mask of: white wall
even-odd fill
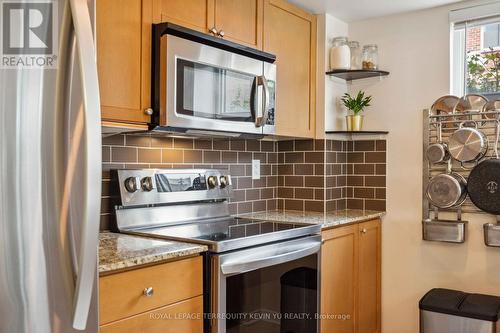
[[[366,114],[367,129],[389,129],[388,143],[387,198],[387,214],[383,220],[382,307],[383,314],[382,333],[418,333],[418,301],[425,292],[434,287],[456,288],[468,291],[488,293],[500,295],[500,249],[486,248],[483,244],[482,223],[494,221],[493,217],[484,215],[464,216],[470,221],[468,241],[463,246],[421,241],[422,109],[428,107],[440,96],[449,93],[450,85],[449,79],[450,65],[449,54],[450,36],[448,20],[448,12],[457,5],[357,22],[349,25],[350,38],[365,43],[375,43],[379,45],[380,68],[392,72],[388,78],[370,85],[366,82],[361,86],[374,96],[373,106]],[[353,85],[352,90],[359,88]]]
[[[319,70],[317,87],[318,93],[318,101],[323,101],[324,103],[319,102],[317,108],[318,112],[317,117],[318,121],[317,126],[317,138],[323,138],[325,130],[332,130],[344,127],[344,117],[346,113],[342,110],[338,104],[338,98],[348,91],[346,81],[324,75],[324,72],[329,71],[329,51],[331,44],[333,38],[339,36],[348,36],[348,24],[328,14],[318,15],[318,66]]]

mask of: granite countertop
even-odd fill
[[[107,232],[102,232],[99,236],[99,272],[100,274],[141,265],[153,263],[197,254],[208,250],[207,246],[201,245],[174,241],[160,240],[123,234]]]
[[[291,211],[281,210],[262,212],[244,214],[238,215],[241,217],[274,221],[280,222],[303,223],[309,223],[322,224],[323,229],[371,220],[382,216],[386,213],[384,212],[368,210],[346,209],[325,213],[305,211]]]

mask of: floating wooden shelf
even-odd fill
[[[326,75],[334,76],[345,80],[350,81],[362,79],[375,77],[379,77],[388,76],[390,73],[386,71],[376,70],[334,70],[326,72]]]
[[[367,135],[386,134],[390,133],[387,131],[325,131],[326,134],[354,134],[361,135],[365,134]]]

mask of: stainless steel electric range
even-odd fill
[[[146,169],[142,170],[117,170],[116,175],[119,186],[121,205],[116,207],[117,226],[120,232],[152,237],[206,244],[209,250],[205,257],[205,331],[215,333],[244,333],[248,332],[273,333],[312,333],[318,331],[317,319],[318,305],[319,257],[321,245],[320,225],[297,224],[233,217],[229,215],[228,202],[232,193],[232,178],[227,172],[207,169]]]

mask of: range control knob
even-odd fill
[[[228,184],[229,186],[228,178],[225,176],[220,176],[219,180],[220,182],[220,186],[221,188],[225,188]]]
[[[214,176],[209,176],[207,181],[208,185],[209,188],[212,189],[216,187],[217,183],[216,177]]]
[[[153,188],[153,182],[151,177],[147,176],[148,177],[143,177],[141,180],[141,186],[142,190],[148,192],[152,190]]]
[[[128,177],[124,182],[125,189],[129,192],[132,193],[136,192],[138,189],[137,177]]]

